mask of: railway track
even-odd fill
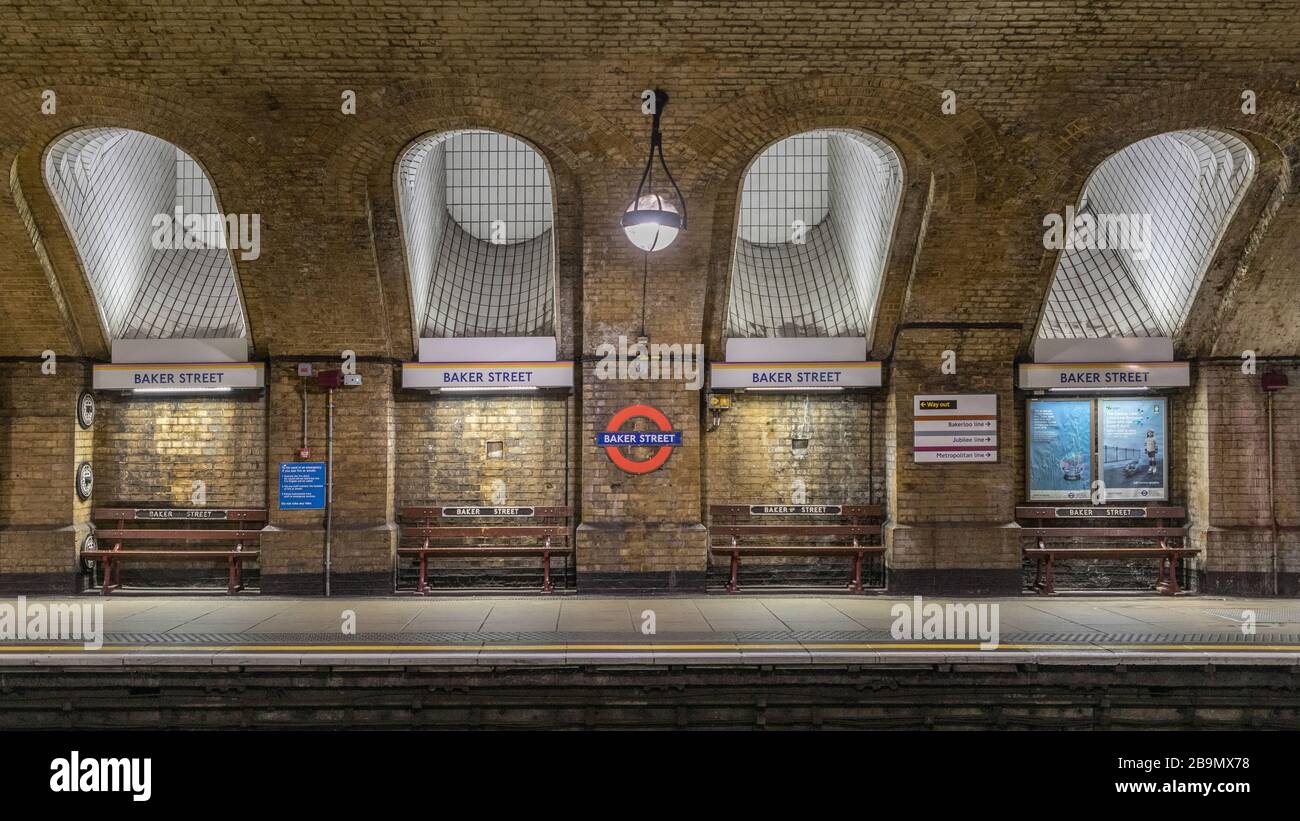
[[[38,667],[0,671],[0,729],[270,729],[274,728],[479,729],[1034,729],[1300,729],[1300,669],[1293,667],[1114,665],[1040,668],[1031,664],[848,666],[806,664],[788,667],[563,666],[433,667],[185,667],[117,669]]]

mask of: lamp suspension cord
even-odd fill
[[[641,308],[640,337],[646,337],[646,305],[647,297],[648,267],[649,251],[643,251],[643,280]]]

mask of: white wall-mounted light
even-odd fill
[[[1100,388],[1071,387],[1067,388],[1049,388],[1047,392],[1066,393],[1090,394],[1109,393],[1140,393],[1149,391],[1151,388],[1141,387],[1110,387]]]
[[[136,388],[132,389],[132,393],[137,394],[193,394],[216,393],[227,393],[232,392],[232,387],[205,387],[198,386],[194,387],[150,387]]]
[[[473,387],[446,387],[434,389],[430,392],[437,393],[470,393],[481,394],[527,392],[536,391],[540,389],[536,386],[498,386],[489,388]]]
[[[621,225],[630,241],[643,251],[652,252],[668,247],[687,226],[686,203],[664,159],[660,126],[661,117],[669,96],[661,90],[654,90],[655,102],[649,151],[641,179],[632,203],[621,217]],[[675,195],[677,207],[654,191],[653,166],[657,154],[660,165]]]
[[[676,238],[682,226],[682,217],[671,203],[656,194],[645,194],[628,207],[621,222],[624,231],[630,241],[641,250],[651,252],[668,247]]]

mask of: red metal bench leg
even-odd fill
[[[236,559],[233,557],[227,557],[228,563],[228,578],[227,595],[234,595],[236,588]]]
[[[111,583],[112,563],[111,559],[105,558],[102,563],[103,567],[103,578],[101,588],[101,595],[106,596],[108,595]]]
[[[730,558],[730,579],[727,588],[728,592],[733,594],[738,591],[738,573],[739,557],[738,552],[732,552]]]
[[[1054,594],[1054,554],[1049,553],[1046,558],[1045,579],[1045,583],[1043,593],[1047,595]]]
[[[551,579],[550,552],[544,552],[542,557],[543,569],[543,579],[542,592],[548,594],[553,592],[553,585]]]
[[[417,589],[417,593],[421,595],[425,595],[426,589],[427,561],[427,554],[421,553],[419,557],[419,572]]]
[[[1172,553],[1169,557],[1160,559],[1161,567],[1161,581],[1157,587],[1158,592],[1167,595],[1176,595],[1180,590],[1176,577],[1177,571],[1177,555]],[[1166,576],[1166,562],[1168,567]]]
[[[854,555],[853,566],[853,577],[850,586],[853,592],[861,593],[863,589],[862,584],[862,570],[863,554],[860,552]]]

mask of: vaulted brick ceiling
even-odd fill
[[[43,179],[44,151],[62,135],[78,128],[128,127],[179,146],[208,170],[225,211],[263,216],[263,255],[236,265],[249,335],[262,356],[350,349],[364,355],[407,357],[426,323],[404,264],[394,177],[401,151],[423,135],[487,128],[519,135],[537,147],[553,169],[559,334],[585,350],[638,324],[642,262],[616,227],[640,173],[648,124],[640,108],[641,90],[662,85],[673,98],[664,120],[665,149],[691,206],[691,229],[653,262],[647,322],[659,337],[689,341],[723,333],[743,172],[766,145],[808,130],[846,127],[878,134],[899,150],[905,183],[899,220],[875,313],[841,324],[875,326],[873,351],[884,357],[899,324],[935,322],[999,323],[1022,328],[1026,345],[1036,333],[1057,259],[1042,248],[1042,216],[1079,200],[1084,184],[1108,156],[1157,134],[1202,129],[1234,135],[1256,151],[1256,175],[1212,262],[1197,299],[1212,301],[1209,321],[1194,309],[1188,323],[1211,334],[1196,350],[1300,354],[1300,216],[1292,163],[1300,154],[1300,20],[1286,4],[1239,7],[1181,0],[1113,5],[1088,16],[1068,2],[800,3],[553,4],[505,11],[490,4],[401,3],[382,11],[368,3],[306,4],[292,0],[233,6],[225,0],[195,0],[173,17],[142,0],[79,3],[72,15],[0,9],[0,165],[11,174],[0,195],[0,356],[37,356],[45,349],[103,357],[106,333]],[[41,113],[46,89],[58,96],[57,114]],[[356,93],[356,114],[339,110],[345,90]],[[1241,111],[1246,89],[1257,97],[1257,114]],[[950,91],[955,113],[940,109]]]

